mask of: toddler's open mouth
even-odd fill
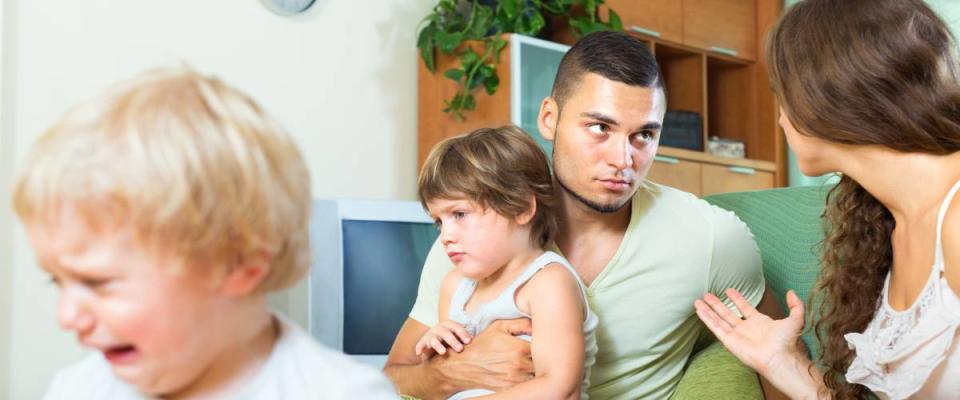
[[[129,345],[121,345],[119,346],[114,346],[103,350],[104,357],[112,364],[125,364],[133,361],[140,355],[135,346]]]

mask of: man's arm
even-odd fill
[[[402,327],[393,344],[384,368],[384,372],[395,385],[400,393],[427,399],[449,397],[457,391],[450,382],[446,382],[438,371],[431,370],[434,363],[428,362],[421,362],[420,357],[416,355],[414,349],[417,342],[429,329],[429,327],[409,317]]]
[[[463,352],[450,351],[445,355],[438,355],[423,361],[415,353],[415,344],[430,327],[408,317],[390,351],[384,372],[397,387],[400,393],[425,399],[445,399],[460,391],[476,388],[484,388],[496,391],[504,389],[532,378],[534,369],[530,354],[529,343],[514,336],[531,333],[530,321],[526,319],[495,322],[473,339]]]

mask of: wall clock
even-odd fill
[[[261,3],[267,8],[277,14],[287,16],[298,14],[303,12],[310,8],[315,2],[315,0],[260,0]]]

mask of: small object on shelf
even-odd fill
[[[708,142],[707,150],[710,154],[721,157],[734,158],[741,159],[745,158],[745,143],[740,140],[726,138],[722,138],[715,136],[711,136]]]
[[[702,117],[699,113],[688,111],[667,111],[664,117],[663,127],[660,140],[660,145],[664,146],[680,148],[698,151],[703,151],[702,129],[703,125]]]

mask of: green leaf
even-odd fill
[[[463,98],[462,109],[464,110],[471,111],[475,110],[476,106],[476,101],[474,96],[470,94],[466,94]]]
[[[501,33],[516,33],[536,36],[546,28],[549,19],[555,15],[568,20],[571,27],[578,37],[595,31],[611,29],[622,30],[623,23],[619,15],[611,9],[608,13],[606,22],[598,13],[598,7],[604,4],[605,0],[509,0],[487,1],[475,0],[436,0],[436,4],[429,15],[422,20],[417,39],[417,46],[427,68],[436,73],[436,51],[457,55],[460,67],[448,69],[443,73],[446,78],[457,82],[459,92],[450,99],[444,101],[444,111],[460,120],[464,119],[464,112],[476,109],[477,101],[472,92],[481,85],[489,96],[497,92],[500,82],[496,69],[502,51],[509,43],[501,38]],[[466,41],[481,40],[484,47],[481,53],[463,45]]]
[[[444,76],[454,81],[459,82],[462,80],[465,74],[464,70],[456,68],[452,68],[444,71]]]
[[[492,64],[487,64],[478,68],[478,74],[484,78],[488,78],[492,76],[495,76],[495,66]]]
[[[583,0],[583,6],[584,10],[587,14],[591,21],[595,21],[597,14],[597,9],[598,5],[597,5],[595,0]]]
[[[468,33],[467,31],[467,37],[474,39],[480,39],[486,37],[488,33],[494,24],[494,15],[493,10],[488,6],[482,5],[478,5],[473,8],[472,24]]]
[[[456,105],[452,102],[444,100],[446,106],[443,110],[444,113],[451,114],[456,120],[461,121],[465,119],[463,114],[461,111],[461,107]]]
[[[508,43],[507,40],[497,37],[492,40],[493,48],[494,46],[494,51],[499,51],[503,49]]]
[[[516,17],[518,9],[518,5],[516,0],[500,0],[498,6],[498,11],[502,11],[504,16],[508,19],[512,19]]]
[[[424,61],[426,67],[430,72],[435,73],[436,71],[435,60],[434,47],[431,42],[431,45],[421,48],[421,56]]]
[[[530,25],[529,29],[532,35],[536,35],[540,33],[546,25],[545,19],[541,13],[535,12],[532,17],[530,21]]]
[[[503,48],[505,48],[507,41],[498,37],[493,37],[486,41],[486,53],[488,58],[498,64],[500,59],[500,54]]]
[[[609,25],[611,30],[618,31],[623,31],[623,26],[622,21],[618,14],[611,8],[607,10],[609,10]]]
[[[577,18],[570,18],[569,21],[569,25],[573,28],[574,32],[578,37],[582,37],[591,32],[592,30],[591,22],[588,20]]]
[[[499,85],[499,78],[496,74],[486,79],[484,83],[485,90],[488,95],[492,95],[496,93]]]
[[[433,38],[437,31],[436,26],[432,23],[431,23],[424,26],[419,32],[416,45],[418,48],[422,48],[429,44],[433,41]]]
[[[440,50],[446,53],[451,53],[461,44],[464,38],[462,33],[458,32],[453,32],[453,33],[442,31],[438,31],[435,37],[436,43]]]
[[[479,60],[479,55],[471,49],[467,48],[461,57],[462,66],[466,70],[468,69],[468,65],[471,65],[475,63]]]
[[[479,75],[474,75],[471,80],[468,90],[472,90],[478,87],[483,84],[486,78],[484,76],[477,74]]]

